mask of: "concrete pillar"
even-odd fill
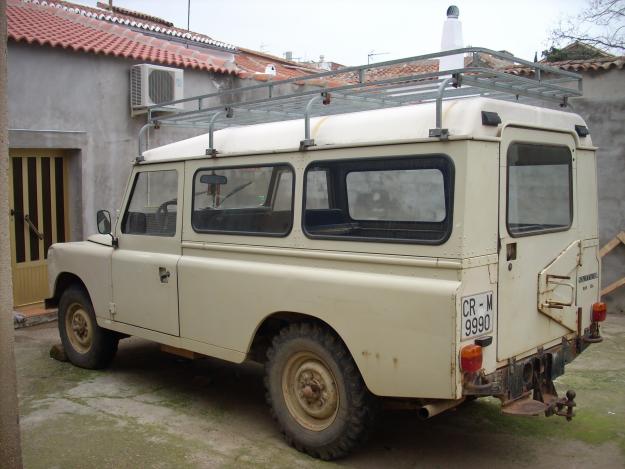
[[[9,469],[22,468],[16,377],[14,353],[13,303],[12,292],[11,262],[9,237],[8,174],[9,165],[8,152],[7,80],[7,43],[6,0],[0,0],[0,466]]]

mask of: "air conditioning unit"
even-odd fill
[[[132,65],[130,76],[130,92],[131,114],[135,115],[147,112],[146,107],[181,99],[184,97],[183,92],[183,70],[149,64]],[[172,105],[164,105],[162,110],[170,110],[174,111],[183,109],[183,103]]]

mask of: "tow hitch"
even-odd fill
[[[545,351],[539,348],[536,354],[521,360],[511,359],[509,365],[490,375],[483,375],[465,376],[464,388],[463,392],[465,396],[472,395],[490,395],[498,397],[502,403],[502,412],[507,415],[528,416],[537,416],[541,414],[548,416],[556,415],[564,417],[569,421],[575,416],[574,410],[576,393],[572,390],[567,391],[565,397],[559,397],[552,381],[564,373],[565,364],[573,360],[576,354],[575,342],[569,342],[564,338],[562,344]]]
[[[548,417],[554,415],[565,417],[570,422],[575,415],[573,409],[576,405],[574,400],[576,393],[572,390],[566,391],[566,397],[558,398],[546,403],[535,399],[529,395],[513,401],[504,404],[502,408],[502,412],[507,415],[524,416],[537,416],[543,413]]]
[[[548,417],[554,415],[565,417],[570,422],[575,415],[573,409],[576,405],[575,401],[576,393],[572,390],[568,390],[564,397],[559,397],[552,380],[552,367],[554,363],[554,354],[540,354],[539,357],[532,360],[532,375],[531,384],[531,390],[528,390],[527,394],[519,399],[504,403],[502,407],[502,412],[511,415],[538,415],[543,412]],[[525,363],[525,367],[529,366]]]
[[[576,394],[574,390],[568,390],[565,397],[557,399],[556,401],[551,404],[546,412],[546,416],[554,415],[565,417],[567,421],[571,421],[575,414],[572,408],[576,406],[575,400]]]

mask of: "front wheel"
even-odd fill
[[[99,327],[96,322],[95,313],[88,294],[80,287],[71,287],[63,293],[59,302],[58,325],[61,339],[66,355],[70,362],[79,367],[90,369],[99,369],[108,366],[116,354],[119,339],[115,333]]]
[[[332,331],[317,325],[302,323],[287,326],[275,337],[268,353],[265,382],[267,390],[267,399],[274,417],[278,422],[287,441],[298,450],[325,460],[335,459],[346,455],[365,440],[373,424],[375,404],[375,398],[369,393],[351,356],[343,343]]]

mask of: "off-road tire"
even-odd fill
[[[119,338],[117,333],[98,327],[93,307],[88,294],[84,289],[77,286],[72,286],[63,292],[59,302],[58,315],[58,325],[60,337],[67,357],[71,363],[79,367],[89,369],[101,369],[107,367],[113,359],[117,351]],[[82,338],[79,333],[72,329],[76,326],[76,322],[72,322],[72,316],[77,315],[78,322],[83,326],[88,340]]]
[[[266,397],[274,418],[278,423],[287,442],[298,450],[311,456],[327,460],[337,459],[348,454],[356,447],[364,442],[373,426],[378,407],[376,399],[367,389],[355,363],[343,342],[334,332],[317,324],[303,323],[295,323],[284,328],[274,338],[268,351],[265,372]],[[290,369],[289,363],[302,354],[311,357],[317,357],[332,375],[338,401],[335,405],[334,417],[328,417],[321,426],[328,425],[324,428],[312,430],[300,423],[288,406],[302,398],[292,397],[284,388],[284,378],[295,387],[301,385],[301,380],[286,378]],[[309,362],[305,362],[298,368],[299,376],[308,371],[301,372]]]

